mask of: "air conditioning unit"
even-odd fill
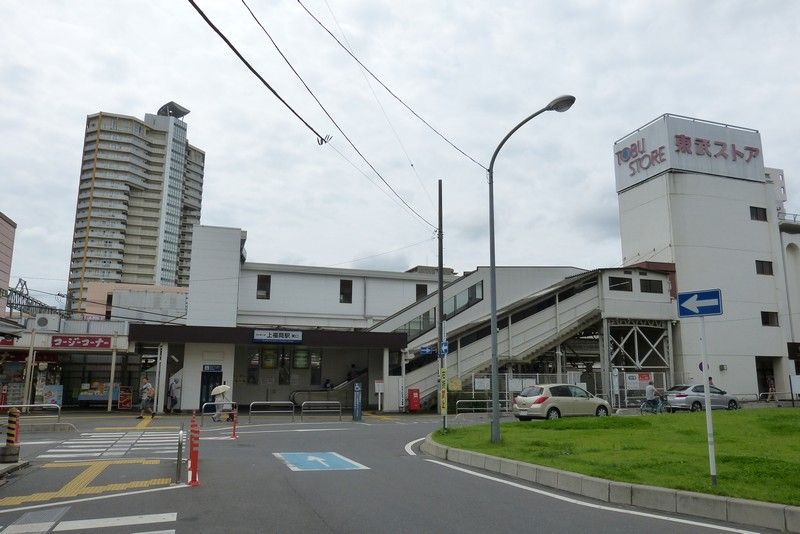
[[[39,314],[36,316],[34,328],[38,331],[48,331],[57,332],[60,328],[60,316],[56,314]]]

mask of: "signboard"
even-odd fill
[[[441,354],[442,356],[446,356],[448,354],[449,350],[449,344],[447,340],[443,340],[441,343]]]
[[[119,397],[120,385],[119,383],[115,383],[112,390],[109,383],[95,382],[87,384],[82,384],[78,397],[78,401],[93,402],[107,401],[110,390],[112,393],[112,400],[117,401]]]
[[[375,380],[374,383],[374,387],[375,393],[381,394],[384,393],[384,381],[382,380]]]
[[[254,330],[253,335],[253,343],[260,343],[283,344],[297,344],[302,343],[303,337],[302,331],[270,330]]]
[[[718,289],[704,290],[678,293],[678,314],[680,318],[689,317],[700,317],[712,315],[723,315],[721,291]]]
[[[443,415],[447,414],[447,373],[446,368],[442,367],[439,371],[440,371],[440,388],[439,411],[442,416]],[[443,342],[443,344],[447,342]]]
[[[433,354],[433,348],[430,346],[424,346],[420,348],[420,355],[429,355]]]
[[[759,131],[668,114],[660,117],[615,143],[613,160],[615,173],[617,193],[670,169],[764,182],[765,175]]]
[[[222,366],[220,363],[219,365],[213,364],[207,364],[203,365],[203,372],[222,372]]]
[[[51,338],[51,348],[72,349],[111,349],[111,336],[80,336],[54,335]]]
[[[14,344],[14,338],[10,338],[0,337],[0,346],[13,346]]]

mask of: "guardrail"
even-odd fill
[[[248,423],[251,423],[252,414],[276,414],[287,413],[291,414],[292,422],[295,422],[295,405],[290,401],[255,401],[249,404],[249,408]],[[288,407],[291,409],[285,410],[277,409],[255,410],[253,409],[258,406],[262,406],[267,408],[276,407],[274,408]]]
[[[456,401],[456,415],[467,413],[490,413],[492,406],[492,399],[463,399]],[[499,402],[501,412],[507,414],[511,412],[510,407],[511,401],[502,399],[500,399]]]
[[[300,418],[302,423],[304,413],[334,413],[338,412],[340,422],[342,419],[342,415],[341,402],[337,401],[306,401],[301,404]]]
[[[200,427],[204,426],[204,418],[206,414],[206,406],[215,406],[215,413],[220,412],[218,413],[227,414],[234,413],[238,414],[238,403],[231,401],[225,401],[223,402],[207,402],[202,405],[201,408]],[[217,410],[216,406],[231,406],[231,410]]]
[[[57,404],[15,404],[13,405],[0,405],[0,410],[7,410],[11,408],[18,408],[21,412],[20,416],[25,415],[30,415],[30,411],[29,408],[39,408],[43,410],[48,409],[53,409],[57,411],[56,415],[50,414],[46,414],[34,416],[40,418],[50,418],[55,417],[58,423],[60,422],[61,412],[61,406]]]

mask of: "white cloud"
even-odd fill
[[[543,115],[517,133],[498,156],[495,180],[498,264],[564,264],[592,267],[618,264],[620,255],[611,153],[612,142],[666,111],[755,128],[762,133],[766,164],[785,169],[792,211],[800,162],[795,146],[798,121],[796,51],[800,46],[796,28],[800,7],[796,2],[676,1],[666,3],[561,1],[523,2],[345,2],[309,0],[305,4],[338,35],[328,3],[357,55],[413,108],[484,165],[508,129],[559,94],[575,93],[578,102],[568,113]],[[188,107],[189,141],[207,152],[202,222],[237,227],[247,229],[250,260],[329,265],[397,249],[429,238],[432,230],[384,194],[329,147],[319,147],[313,136],[249,73],[186,2],[103,2],[99,0],[65,4],[58,2],[5,2],[0,7],[4,30],[0,35],[0,155],[1,211],[19,223],[11,284],[20,276],[30,278],[29,286],[52,292],[65,291],[85,115],[104,110],[141,117],[171,99]],[[399,143],[356,64],[306,15],[295,1],[250,1],[250,5],[340,125],[392,186],[429,221],[435,222],[436,179],[444,179],[446,264],[461,272],[488,263],[488,206],[486,172],[454,151],[372,81]],[[360,168],[379,183],[302,88],[240,3],[202,0],[200,6],[299,113]],[[437,262],[435,241],[353,264],[358,267],[403,269]]]

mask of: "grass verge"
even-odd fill
[[[437,431],[433,440],[443,445],[612,480],[800,506],[800,409],[786,408],[713,412],[718,485],[713,488],[710,483],[705,417],[703,412],[635,417],[578,418],[547,421],[501,423],[501,444],[491,444],[489,424]]]

